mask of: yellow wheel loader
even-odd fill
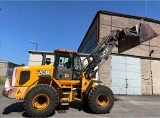
[[[129,43],[120,51],[123,51],[141,44],[143,42],[151,39],[157,36],[156,32],[147,24],[141,23],[131,28],[125,28],[121,30],[114,30],[106,37],[102,41],[98,43],[96,47],[89,56],[85,58],[88,62],[88,64],[84,65],[84,60],[82,62],[79,55],[80,54],[75,51],[61,49],[57,49],[53,52],[54,54],[54,64],[50,64],[50,59],[46,58],[46,53],[43,54],[42,64],[38,66],[24,66],[14,68],[13,74],[11,79],[7,79],[2,94],[6,97],[20,100],[24,100],[24,108],[26,112],[29,116],[34,117],[45,117],[49,116],[58,105],[66,106],[71,102],[75,100],[85,102],[94,113],[100,114],[104,114],[110,111],[113,106],[114,102],[114,95],[112,91],[109,87],[100,85],[100,81],[95,81],[92,79],[98,69],[95,69],[100,63],[108,59],[109,56],[113,47],[118,46],[123,43],[127,42],[129,39]]]

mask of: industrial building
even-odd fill
[[[0,76],[3,77],[11,77],[13,72],[14,67],[19,66],[19,65],[8,61],[0,60]]]
[[[104,36],[107,36],[111,30],[124,28],[126,27],[130,28],[136,24],[143,22],[148,23],[156,32],[159,36],[152,40],[145,42],[140,45],[128,50],[118,54],[118,49],[116,46],[112,51],[112,53],[108,60],[100,67],[94,79],[98,79],[103,82],[103,84],[111,88],[114,94],[141,95],[160,95],[160,44],[160,39],[159,35],[160,27],[160,21],[149,18],[118,13],[107,11],[102,11],[102,10],[97,12],[80,45],[77,51],[81,54],[82,61],[86,57],[89,52],[90,54],[96,46],[98,42],[102,40]],[[54,53],[49,51],[45,52],[46,51],[29,51],[30,54],[29,59],[29,65],[39,65],[42,61],[42,57],[43,53],[47,53],[47,58],[51,58],[51,62],[54,63]]]
[[[83,53],[91,53],[91,52],[96,46],[98,42],[102,40],[103,37],[108,35],[109,34],[111,30],[124,28],[126,27],[130,28],[136,24],[143,22],[147,23],[155,30],[158,35],[159,36],[150,41],[145,42],[140,45],[128,50],[121,53],[118,53],[118,51],[117,47],[114,48],[110,57],[101,67],[99,67],[98,75],[98,79],[102,81],[105,85],[109,86],[115,94],[139,95],[160,95],[160,40],[159,34],[160,28],[160,21],[149,18],[143,17],[124,14],[106,11],[98,11],[93,20],[78,49],[78,52]]]

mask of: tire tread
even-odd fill
[[[45,84],[40,84],[36,86],[29,91],[26,96],[24,100],[24,109],[29,116],[36,117],[46,117],[48,116],[54,111],[58,104],[59,98],[58,94],[55,88],[49,85]],[[33,98],[36,94],[36,93],[40,93],[40,90],[43,90],[43,93],[49,94],[50,98],[50,102],[53,103],[49,105],[46,109],[42,110],[39,110],[42,112],[40,112],[34,108],[33,109],[32,104],[30,104]]]
[[[88,95],[88,105],[91,110],[95,113],[100,114],[104,114],[109,112],[113,106],[114,104],[114,97],[113,93],[110,88],[107,87],[102,85],[99,85],[91,89]],[[108,105],[104,108],[101,107],[97,105],[96,101],[96,97],[94,97],[99,95],[99,93],[103,93],[107,94],[110,100],[108,104],[110,105]]]

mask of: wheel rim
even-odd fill
[[[104,107],[108,105],[109,101],[109,97],[105,94],[101,94],[97,96],[96,101],[98,105]]]
[[[37,95],[33,98],[32,103],[33,107],[37,109],[38,110],[43,110],[44,109],[49,105],[50,101],[49,97],[45,94],[39,94]]]

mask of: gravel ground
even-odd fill
[[[97,118],[116,117],[160,117],[160,96],[120,96],[116,95],[116,100],[114,105],[110,113],[106,114],[92,114],[88,107],[87,107],[83,104],[78,102],[74,102],[71,104],[69,109],[62,113],[56,110],[50,117],[61,118],[84,118]],[[1,104],[0,111],[0,118],[13,117],[28,117],[23,108],[23,101],[13,100],[15,99],[10,99],[3,97],[0,93],[0,106]],[[0,91],[2,91],[3,87],[4,86],[0,85]]]

